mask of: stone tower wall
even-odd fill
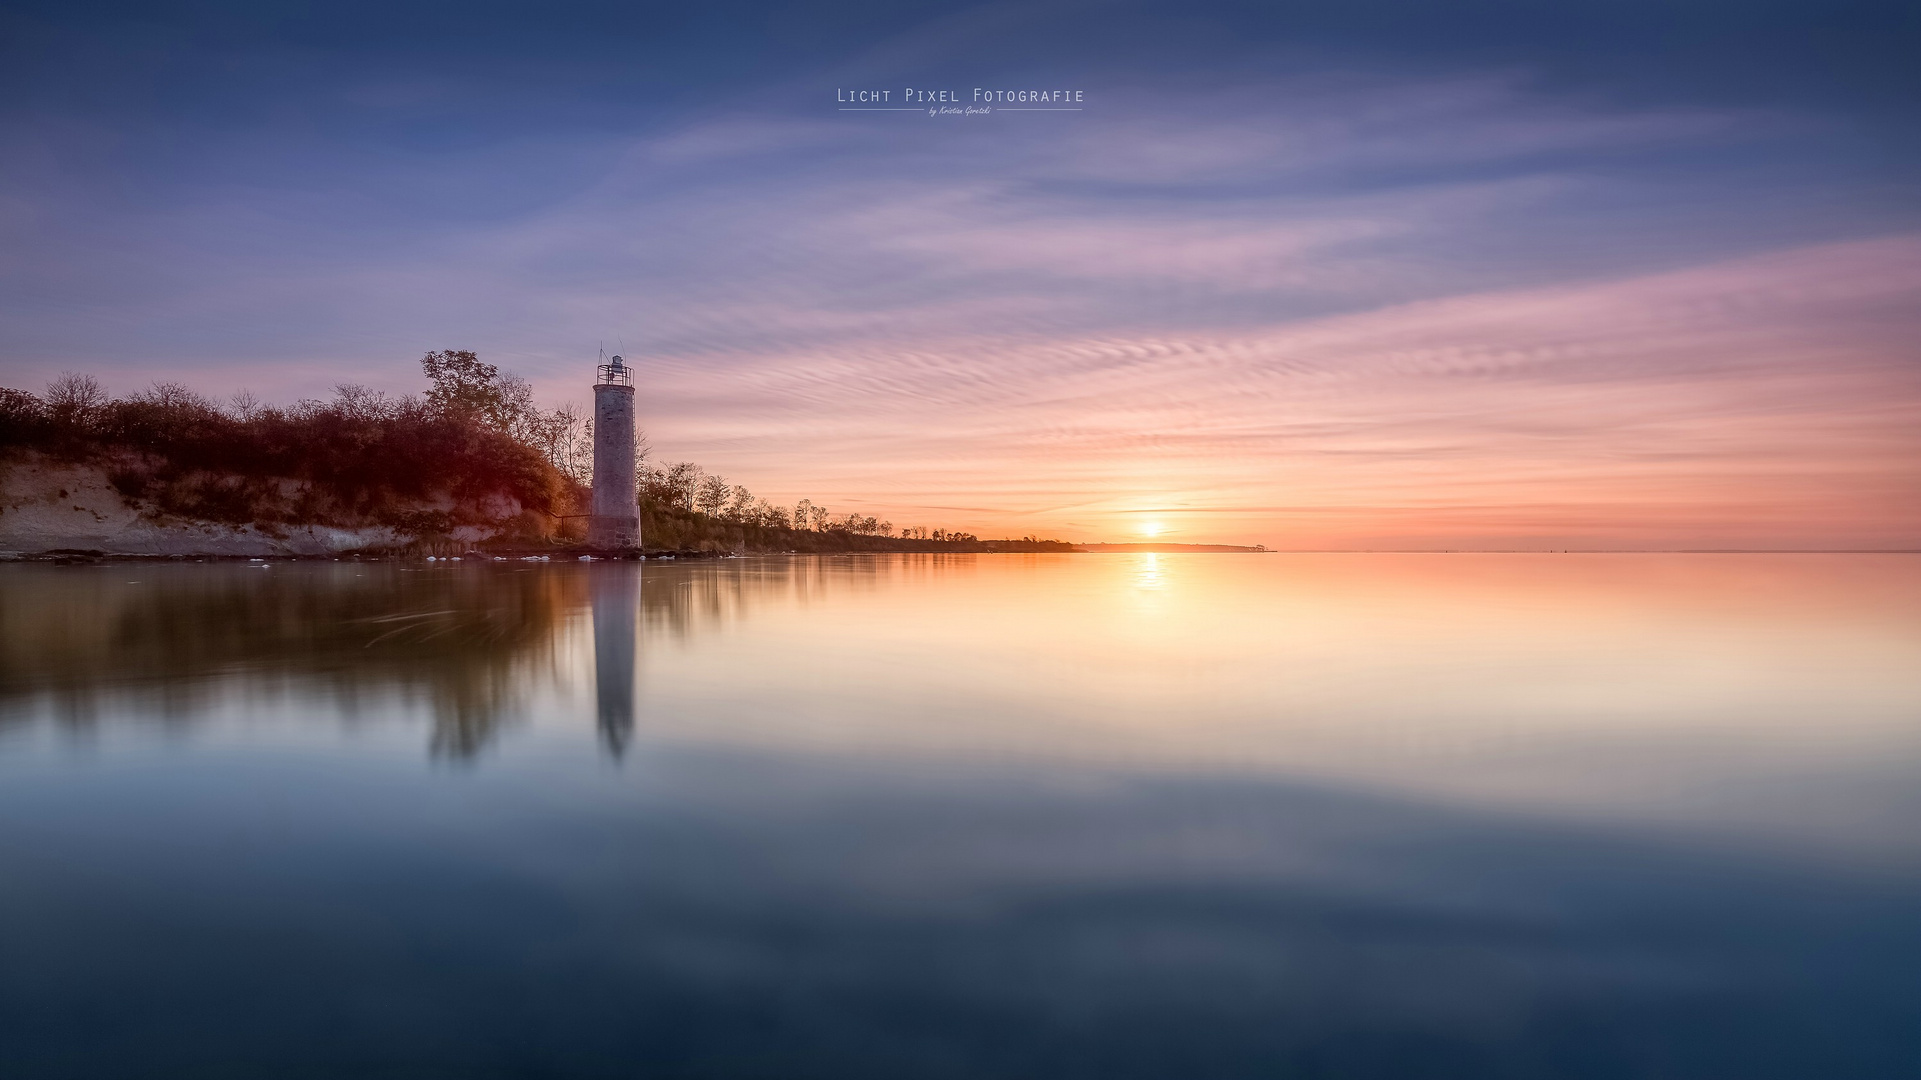
[[[635,442],[635,392],[632,386],[601,384],[595,387],[593,492],[588,543],[599,548],[638,548],[641,541],[636,503]]]

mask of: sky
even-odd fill
[[[0,13],[0,384],[35,390],[65,370],[92,373],[118,394],[170,379],[215,397],[318,398],[343,381],[413,393],[422,352],[464,347],[531,380],[546,403],[587,402],[599,347],[638,363],[640,418],[656,461],[694,460],[767,498],[994,536],[1244,543],[1280,548],[1921,548],[1921,64],[1921,12],[1904,3],[1423,2],[1102,4],[1032,1],[988,4],[8,3]],[[1080,111],[841,111],[851,90],[907,91],[1066,90]]]

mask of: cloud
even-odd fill
[[[1597,520],[1612,520],[1606,541],[1749,543],[1900,542],[1920,527],[1921,453],[1921,238],[1897,238],[1801,249],[1624,280],[1486,293],[1279,324],[1255,332],[1024,340],[979,335],[924,342],[909,356],[885,349],[787,353],[729,367],[721,396],[703,364],[666,362],[656,365],[650,408],[671,426],[655,428],[665,441],[730,462],[782,459],[775,486],[836,474],[868,503],[934,502],[940,493],[998,494],[1005,522],[1040,516],[1060,502],[1124,513],[1130,501],[1240,514],[1250,522],[1322,514],[1329,538],[1366,530],[1415,542],[1456,536],[1456,518],[1521,520],[1553,533],[1570,520],[1592,541]],[[862,462],[857,485],[840,462]]]
[[[1117,529],[1137,509],[1185,507],[1210,538],[1327,543],[1918,543],[1915,491],[1917,241],[1886,222],[1824,219],[1847,184],[1799,162],[1833,125],[1789,111],[1616,103],[1546,90],[1513,72],[1418,79],[1355,71],[1118,90],[1084,115],[936,119],[729,106],[648,132],[513,130],[471,149],[335,158],[298,141],[291,160],[335,171],[278,180],[269,168],[189,185],[192,198],[104,210],[96,192],[63,201],[41,144],[34,168],[0,181],[8,293],[0,345],[27,386],[63,368],[94,368],[119,390],[161,375],[291,396],[350,378],[404,390],[426,348],[471,347],[530,376],[548,396],[576,396],[600,340],[643,362],[643,416],[662,455],[697,459],[768,494],[878,510],[903,522],[939,507],[976,506],[974,520],[925,522],[1010,532]],[[430,79],[369,84],[355,107],[445,101]],[[279,133],[206,147],[215,162],[273,160]]]

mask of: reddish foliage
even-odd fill
[[[0,388],[0,447],[32,449],[60,459],[93,461],[105,467],[122,494],[153,501],[161,510],[227,522],[376,523],[414,531],[439,531],[461,522],[464,511],[433,509],[432,504],[469,508],[515,500],[523,510],[547,517],[571,512],[575,487],[550,464],[540,448],[522,442],[472,410],[440,408],[418,397],[394,399],[348,386],[331,402],[304,401],[290,408],[257,407],[248,403],[225,409],[178,386],[162,384],[147,392],[115,400],[63,400],[58,383],[46,397]]]

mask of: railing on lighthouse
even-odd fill
[[[597,369],[597,385],[614,385],[631,387],[633,383],[632,368],[627,366],[620,355],[614,355],[609,363],[599,365]]]

